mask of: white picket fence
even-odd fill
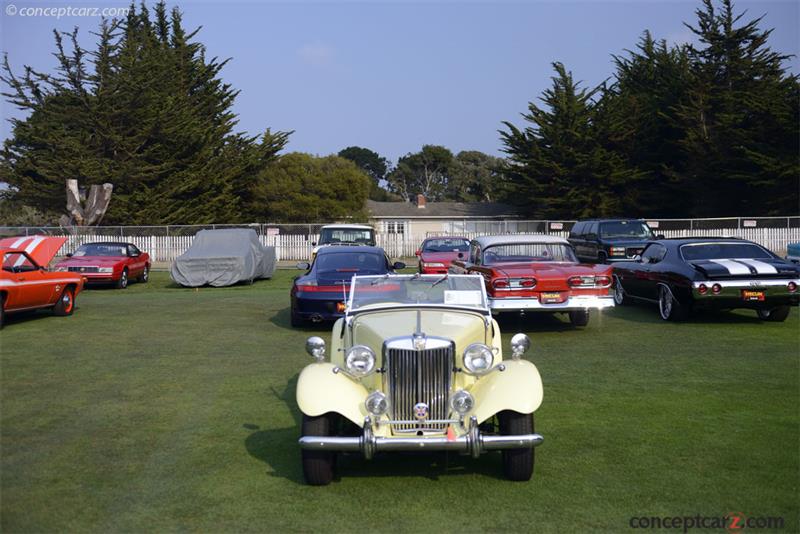
[[[62,235],[68,239],[61,252],[70,253],[83,243],[103,241],[123,241],[132,243],[142,250],[149,253],[155,263],[170,263],[189,248],[195,236],[161,236],[149,235],[127,236],[121,239],[119,235]],[[800,242],[800,228],[741,228],[743,229],[693,230],[665,230],[657,232],[669,237],[715,236],[726,237],[739,237],[756,242],[775,252],[781,256],[785,256],[788,243]],[[310,256],[312,247],[311,243],[318,241],[319,235],[303,235],[281,234],[279,235],[263,235],[259,237],[263,245],[276,246],[276,254],[279,260],[292,261],[307,260]],[[412,257],[426,235],[400,235],[379,233],[376,237],[378,246],[384,248],[391,258]],[[476,233],[462,233],[465,237],[472,238],[486,234]],[[550,235],[566,237],[567,232],[550,232]]]

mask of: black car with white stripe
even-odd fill
[[[783,321],[788,317],[791,306],[797,306],[800,301],[800,266],[785,260],[758,244],[741,238],[700,238],[661,239],[649,243],[640,255],[630,261],[615,263],[613,269],[615,288],[614,295],[617,306],[632,300],[657,303],[661,318],[665,320],[679,320],[687,318],[692,311],[704,309],[723,310],[741,308],[754,309],[762,320]]]

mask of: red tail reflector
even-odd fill
[[[537,282],[536,279],[530,278],[532,279],[522,279],[520,282],[520,286],[526,288],[531,288],[535,287]]]
[[[797,284],[794,282],[789,282],[788,284],[788,288],[789,292],[793,293],[797,291]]]
[[[708,291],[708,287],[704,284],[700,284],[698,287],[698,291],[701,295],[705,295]]]
[[[509,284],[507,280],[503,279],[495,279],[492,283],[493,288],[498,289],[503,289],[508,288]]]
[[[712,287],[712,293],[716,295],[720,293],[721,293],[722,288],[720,284],[714,284]]]

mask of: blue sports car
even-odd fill
[[[354,275],[377,275],[391,273],[395,270],[404,268],[405,264],[399,261],[392,264],[382,248],[370,246],[339,246],[320,248],[311,265],[306,262],[297,263],[298,268],[308,271],[295,279],[291,291],[291,326],[296,327],[301,326],[310,321],[315,323],[337,319],[343,316],[351,280]]]

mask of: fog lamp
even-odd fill
[[[325,341],[321,338],[317,336],[312,336],[307,339],[306,344],[306,352],[314,358],[320,362],[324,359],[325,355]]]
[[[464,390],[457,390],[451,397],[450,402],[450,406],[452,410],[462,416],[470,412],[473,408],[475,403],[474,398],[470,393]]]
[[[388,399],[381,391],[374,391],[366,398],[365,405],[368,412],[374,416],[378,416],[382,415],[388,411]]]
[[[523,354],[529,350],[531,343],[529,338],[526,334],[522,333],[516,333],[511,340],[512,358],[517,361]]]

